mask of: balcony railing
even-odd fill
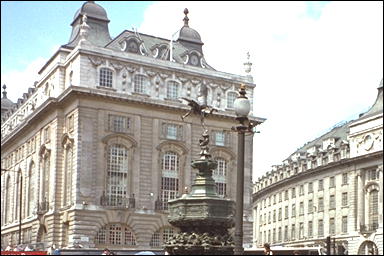
[[[132,197],[128,197],[109,195],[102,195],[100,199],[100,204],[103,206],[116,207],[132,209],[135,208],[135,199],[133,194]]]
[[[360,225],[360,231],[363,232],[375,232],[378,227],[378,223],[372,223],[374,224]]]
[[[155,210],[160,211],[168,210],[168,202],[163,201],[158,199],[158,200],[155,201]]]

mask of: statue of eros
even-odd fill
[[[207,86],[203,83],[200,88],[198,97],[199,101],[199,102],[196,101],[192,99],[190,99],[183,97],[181,98],[188,102],[188,106],[192,107],[191,108],[187,113],[180,117],[184,122],[184,119],[192,113],[200,116],[201,123],[205,131],[206,129],[207,131],[205,124],[204,119],[208,114],[212,114],[213,112],[218,110],[214,108],[207,105]]]

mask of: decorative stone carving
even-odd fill
[[[92,65],[97,66],[102,65],[100,64],[104,64],[106,63],[105,59],[103,59],[99,57],[88,56],[88,59],[91,61]]]

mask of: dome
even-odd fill
[[[190,42],[198,43],[202,44],[201,38],[198,32],[190,27],[185,26],[180,30],[179,39],[179,40],[192,41]]]
[[[187,15],[189,12],[187,8],[185,8],[184,12],[185,16],[183,20],[184,21],[184,25],[181,29],[180,31],[178,40],[181,40],[195,43],[200,44],[202,45],[203,43],[201,40],[200,34],[195,30],[191,28],[190,28],[188,23],[189,19],[187,16]]]
[[[14,104],[11,100],[7,98],[6,85],[3,85],[3,93],[2,91],[3,97],[1,99],[1,109],[11,109],[14,105]]]
[[[97,19],[108,21],[109,21],[107,15],[107,14],[104,8],[97,4],[93,1],[87,1],[87,2],[83,4],[81,8],[76,12],[74,17],[74,21],[77,19],[80,14],[84,14],[87,15],[88,19],[90,17]]]

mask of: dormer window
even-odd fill
[[[113,74],[112,70],[111,70],[107,68],[102,68],[100,69],[99,78],[99,86],[107,87],[112,88],[112,78]]]

